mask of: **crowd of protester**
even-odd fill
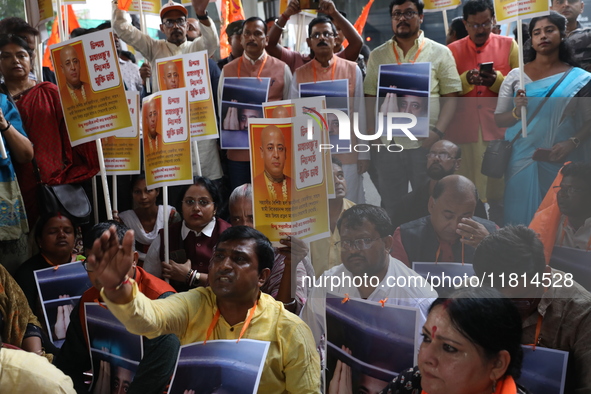
[[[112,19],[92,29],[75,29],[71,38],[112,27],[120,67],[127,90],[138,90],[143,97],[159,89],[152,72],[159,58],[206,50],[217,109],[221,109],[222,83],[229,77],[270,77],[268,102],[300,97],[301,83],[347,79],[351,111],[361,113],[362,133],[372,135],[381,64],[430,63],[429,130],[425,138],[396,137],[380,145],[398,144],[403,150],[340,151],[332,154],[334,197],[328,200],[329,237],[310,242],[288,235],[277,248],[254,227],[251,155],[248,149],[220,150],[216,140],[199,141],[201,175],[190,185],[171,188],[177,204],[164,208],[159,189],[148,189],[144,173],[131,177],[118,192],[130,202],[111,220],[86,226],[64,212],[45,212],[39,197],[41,185],[82,184],[87,193],[100,165],[94,142],[71,147],[53,72],[45,67],[40,81],[33,71],[40,32],[17,17],[0,20],[0,131],[7,154],[0,164],[0,387],[7,392],[120,392],[118,387],[90,387],[87,373],[102,374],[103,369],[91,364],[86,332],[84,302],[103,302],[130,332],[143,336],[144,356],[126,393],[161,393],[168,389],[180,346],[210,339],[256,339],[270,342],[260,380],[259,393],[320,393],[325,383],[328,393],[352,393],[351,368],[340,361],[330,383],[326,381],[326,287],[305,285],[304,277],[318,279],[372,276],[379,278],[379,285],[341,286],[331,290],[343,297],[416,308],[422,338],[416,364],[371,393],[529,393],[528,388],[515,383],[520,378],[524,344],[569,352],[565,393],[591,393],[591,300],[584,277],[560,288],[551,280],[543,286],[501,286],[499,281],[438,292],[427,285],[393,287],[385,283],[386,277],[413,277],[413,262],[452,262],[472,264],[477,277],[511,275],[553,278],[565,274],[552,265],[556,248],[573,248],[585,254],[591,247],[591,105],[585,98],[591,96],[591,30],[576,22],[583,9],[582,0],[552,0],[550,15],[535,17],[523,29],[526,34],[523,49],[510,37],[499,33],[491,0],[464,0],[462,16],[451,21],[445,46],[426,37],[422,27],[424,7],[422,0],[393,0],[389,6],[393,37],[370,52],[348,18],[329,0],[320,0],[317,16],[307,26],[307,55],[283,46],[289,19],[301,11],[299,0],[291,0],[279,18],[253,17],[227,25],[228,57],[213,61],[219,48],[218,30],[206,11],[208,0],[191,0],[196,19],[190,17],[186,6],[170,1],[160,9],[162,40],[144,35],[112,1]],[[74,306],[59,306],[56,326],[47,328],[34,271],[81,260],[92,285]],[[497,140],[512,141],[512,150],[502,179],[482,175],[483,154]],[[222,122],[242,130],[254,114],[234,108]],[[388,92],[386,106],[414,114],[421,110],[421,99],[406,110],[404,98]],[[264,172],[270,188],[279,194],[287,181]],[[376,187],[381,206],[366,204],[368,181]],[[167,221],[170,259],[165,256],[164,226]],[[69,68],[65,50],[55,67]],[[50,336],[65,340],[59,349],[50,340]],[[519,69],[519,51],[523,51],[526,65]],[[527,134],[522,131],[522,116],[526,116]],[[571,264],[589,264],[582,256]]]

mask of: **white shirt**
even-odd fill
[[[417,308],[420,314],[418,331],[421,332],[427,316],[429,307],[437,296],[437,292],[433,290],[426,284],[420,287],[402,287],[388,286],[388,277],[406,277],[408,282],[408,278],[420,275],[395,258],[389,256],[389,265],[386,275],[367,300],[376,302],[388,298],[386,302],[388,304],[405,306]],[[317,347],[326,345],[322,337],[326,337],[326,318],[325,314],[326,304],[326,296],[328,291],[342,295],[348,294],[349,298],[362,298],[357,288],[346,283],[342,283],[341,287],[330,288],[314,286],[300,316],[311,328]],[[324,283],[323,277],[336,276],[340,278],[344,276],[353,278],[353,274],[341,264],[324,272],[314,283]],[[330,278],[326,283],[330,286]],[[416,344],[418,350],[420,342]]]
[[[139,66],[138,66],[130,61],[125,61],[119,57],[119,64],[122,76],[124,81],[127,87],[128,91],[141,91],[143,86],[143,85],[139,71]]]
[[[162,267],[160,257],[161,240],[160,236],[157,236],[152,243],[146,254],[143,267],[145,271],[159,278],[162,278]],[[215,228],[216,222],[215,216],[211,222],[206,225],[201,232],[199,232],[189,229],[186,225],[185,221],[183,219],[181,230],[181,236],[184,241],[190,232],[192,232],[197,236],[204,235],[210,238]]]

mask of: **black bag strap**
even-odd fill
[[[573,67],[566,71],[560,79],[555,83],[551,89],[537,107],[528,119],[525,125],[529,125],[532,119],[537,115],[548,99],[556,89],[562,82],[571,71],[572,71]],[[511,147],[522,134],[522,127],[511,142],[510,145]]]

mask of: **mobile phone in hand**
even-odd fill
[[[480,66],[479,73],[482,74],[483,72],[486,73],[493,73],[493,62],[487,62],[485,63],[481,63]]]

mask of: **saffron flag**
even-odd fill
[[[227,25],[231,23],[238,20],[245,20],[244,11],[240,0],[221,0],[221,23],[220,46],[220,57],[223,58],[228,57],[231,51],[226,32]]]
[[[118,8],[124,11],[128,11],[132,3],[132,0],[119,0],[118,4]]]
[[[56,15],[52,26],[51,34],[47,42],[45,51],[43,59],[43,67],[49,67],[53,72],[54,70],[53,64],[50,59],[50,53],[49,46],[56,44],[70,37],[65,37],[60,39],[59,34],[58,19]],[[80,27],[80,25],[75,14],[71,5],[66,5],[67,9],[68,27],[70,33],[75,29]]]
[[[369,0],[367,4],[363,8],[361,13],[354,25],[355,30],[357,31],[359,35],[362,35],[362,33],[367,22],[368,17],[371,7],[373,4],[375,0]],[[346,40],[342,43],[343,47],[347,47],[348,45],[348,40]]]

